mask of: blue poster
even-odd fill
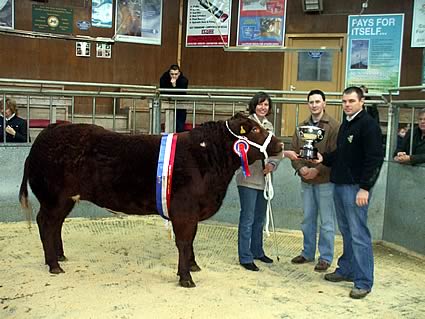
[[[348,23],[346,78],[346,87],[355,85],[356,86],[364,85],[368,88],[370,93],[386,93],[389,88],[399,87],[400,83],[400,77],[404,14],[385,14],[383,15],[363,15],[349,16]]]
[[[92,26],[96,27],[105,28],[112,28],[112,13],[113,7],[112,0],[92,0]]]

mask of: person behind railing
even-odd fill
[[[425,107],[418,112],[418,125],[413,128],[412,152],[410,154],[410,131],[407,132],[403,140],[401,147],[396,150],[394,154],[394,160],[402,164],[409,164],[413,165],[423,163],[425,163]]]
[[[408,130],[408,128],[403,126],[398,129],[397,138],[397,149],[401,149],[402,148],[404,139]]]
[[[0,142],[4,142],[4,132],[3,125],[5,125],[6,138],[6,142],[11,143],[23,143],[27,142],[27,121],[19,117],[17,113],[17,107],[16,102],[12,99],[6,97],[5,103],[7,107],[3,107],[3,100],[0,100],[0,110],[2,115],[0,117]],[[6,119],[4,121],[3,115]]]
[[[164,72],[160,79],[160,88],[179,89],[188,89],[188,80],[183,74],[180,69],[180,67],[176,64],[172,64],[166,72]],[[176,109],[176,132],[183,132],[187,114],[186,109]],[[187,93],[185,92],[177,92],[168,91],[160,93],[165,94],[182,95]]]
[[[330,168],[320,164],[316,165],[307,160],[293,160],[292,165],[301,179],[301,191],[303,203],[304,218],[301,226],[303,234],[303,248],[302,252],[290,261],[295,264],[302,264],[314,261],[315,259],[317,239],[317,228],[318,214],[320,217],[320,230],[318,243],[319,259],[313,270],[320,272],[326,271],[332,263],[334,255],[334,240],[336,228],[336,224],[335,209],[333,197],[334,193],[334,184],[330,182]],[[310,114],[307,119],[300,123],[300,126],[316,126],[321,128],[325,131],[324,138],[316,145],[320,153],[328,153],[335,150],[338,131],[340,124],[325,112],[326,102],[325,94],[320,90],[315,89],[309,92],[307,99]],[[296,130],[292,138],[291,149],[298,152],[303,145]]]

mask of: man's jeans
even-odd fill
[[[314,260],[316,251],[317,226],[318,214],[320,217],[320,228],[318,248],[320,254],[319,259],[327,262],[331,265],[334,254],[335,220],[335,209],[333,197],[334,195],[334,184],[330,183],[318,184],[310,184],[301,182],[303,204],[304,214],[304,218],[301,226],[303,233],[303,250],[301,255],[308,260]]]
[[[350,185],[343,184],[339,185],[335,185],[335,203],[338,225],[343,238],[343,255],[339,258],[338,263],[337,273],[343,276],[354,280],[354,286],[360,289],[371,290],[373,285],[374,267],[372,244],[370,231],[367,226],[367,219],[368,205],[362,207],[358,207],[355,202],[357,193],[359,190],[359,185]],[[369,204],[371,199],[371,194],[369,191]]]
[[[264,256],[263,243],[263,228],[266,214],[267,202],[264,197],[263,190],[259,190],[242,186],[238,186],[241,207],[238,231],[238,246],[239,260],[241,264],[252,263],[254,258],[259,258]]]

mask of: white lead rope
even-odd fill
[[[275,229],[272,209],[271,200],[273,199],[274,195],[274,189],[272,183],[272,178],[270,173],[265,176],[265,187],[263,192],[264,196],[264,197],[267,201],[266,217],[265,230],[267,237],[270,237],[269,224],[271,224],[271,226],[273,234],[273,242],[275,247],[275,251],[276,257],[279,262],[280,259],[278,249],[276,234]]]

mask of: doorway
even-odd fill
[[[283,90],[287,90],[301,92],[307,92],[313,89],[319,89],[325,92],[338,93],[343,90],[345,74],[345,52],[346,34],[298,34],[294,35],[288,34],[286,37],[286,43],[288,48],[319,48],[309,51],[299,51],[295,50],[289,53],[285,53],[283,81]],[[292,136],[295,130],[297,123],[303,120],[309,116],[306,98],[307,93],[300,95],[290,95],[291,98],[302,98],[305,102],[297,104],[287,104],[283,106],[281,125],[281,136]],[[342,111],[340,105],[331,105],[327,104],[326,112],[337,120],[341,119]],[[326,94],[326,100],[340,99],[339,95]],[[320,50],[321,47],[332,48],[332,50]]]

